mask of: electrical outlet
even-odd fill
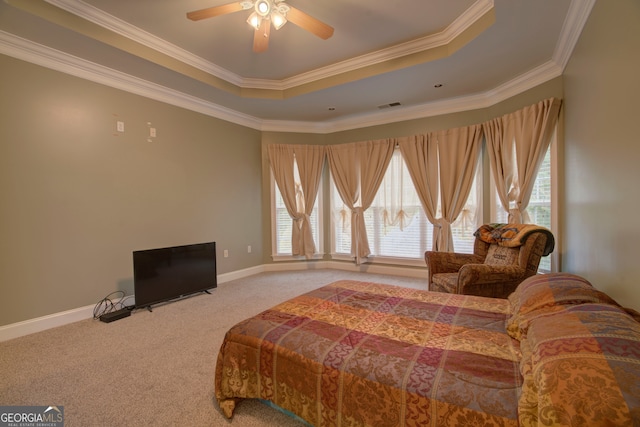
[[[226,259],[229,255],[228,250],[225,249],[223,252],[224,259],[225,257]]]
[[[122,121],[117,121],[117,131],[120,132],[124,132],[124,122]]]
[[[248,245],[247,249],[248,253],[251,253],[252,251],[251,245]]]

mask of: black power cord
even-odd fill
[[[93,319],[99,319],[102,315],[124,309],[133,310],[134,306],[127,306],[123,303],[127,299],[132,297],[130,296],[126,296],[124,291],[114,291],[98,302],[94,308],[93,313]]]

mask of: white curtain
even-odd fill
[[[356,264],[360,264],[362,260],[370,255],[370,251],[364,219],[364,211],[369,208],[376,194],[392,156],[395,145],[395,139],[385,139],[337,145],[327,147],[328,158],[331,173],[338,192],[343,202],[351,210],[351,254],[355,260]]]
[[[267,150],[271,167],[277,185],[282,195],[286,209],[293,221],[292,234],[292,255],[296,256],[303,255],[309,260],[315,254],[316,248],[311,229],[310,218],[319,188],[326,151],[325,146],[303,145],[272,144],[267,146]],[[296,164],[300,181],[296,181],[294,172]]]
[[[543,160],[552,138],[554,129],[557,123],[562,100],[551,98],[533,105],[484,123],[483,127],[487,144],[492,174],[496,183],[498,196],[503,207],[509,214],[508,223],[527,223],[531,221],[526,210],[540,165]]]
[[[414,219],[419,215],[421,202],[416,192],[409,189],[413,189],[411,176],[406,176],[407,169],[406,164],[400,150],[395,150],[377,194],[371,206],[381,207],[381,222],[383,226],[382,230],[384,235],[397,228],[401,231],[410,226]]]

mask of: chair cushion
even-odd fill
[[[517,264],[520,250],[520,248],[512,248],[496,245],[498,244],[491,244],[486,257],[484,263],[488,265],[503,266],[508,265],[512,265]]]
[[[458,280],[458,272],[454,273],[440,273],[432,275],[432,282],[429,290],[441,292],[456,293],[457,286]]]

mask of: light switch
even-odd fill
[[[124,132],[124,122],[122,121],[117,121],[117,131],[120,132]]]

